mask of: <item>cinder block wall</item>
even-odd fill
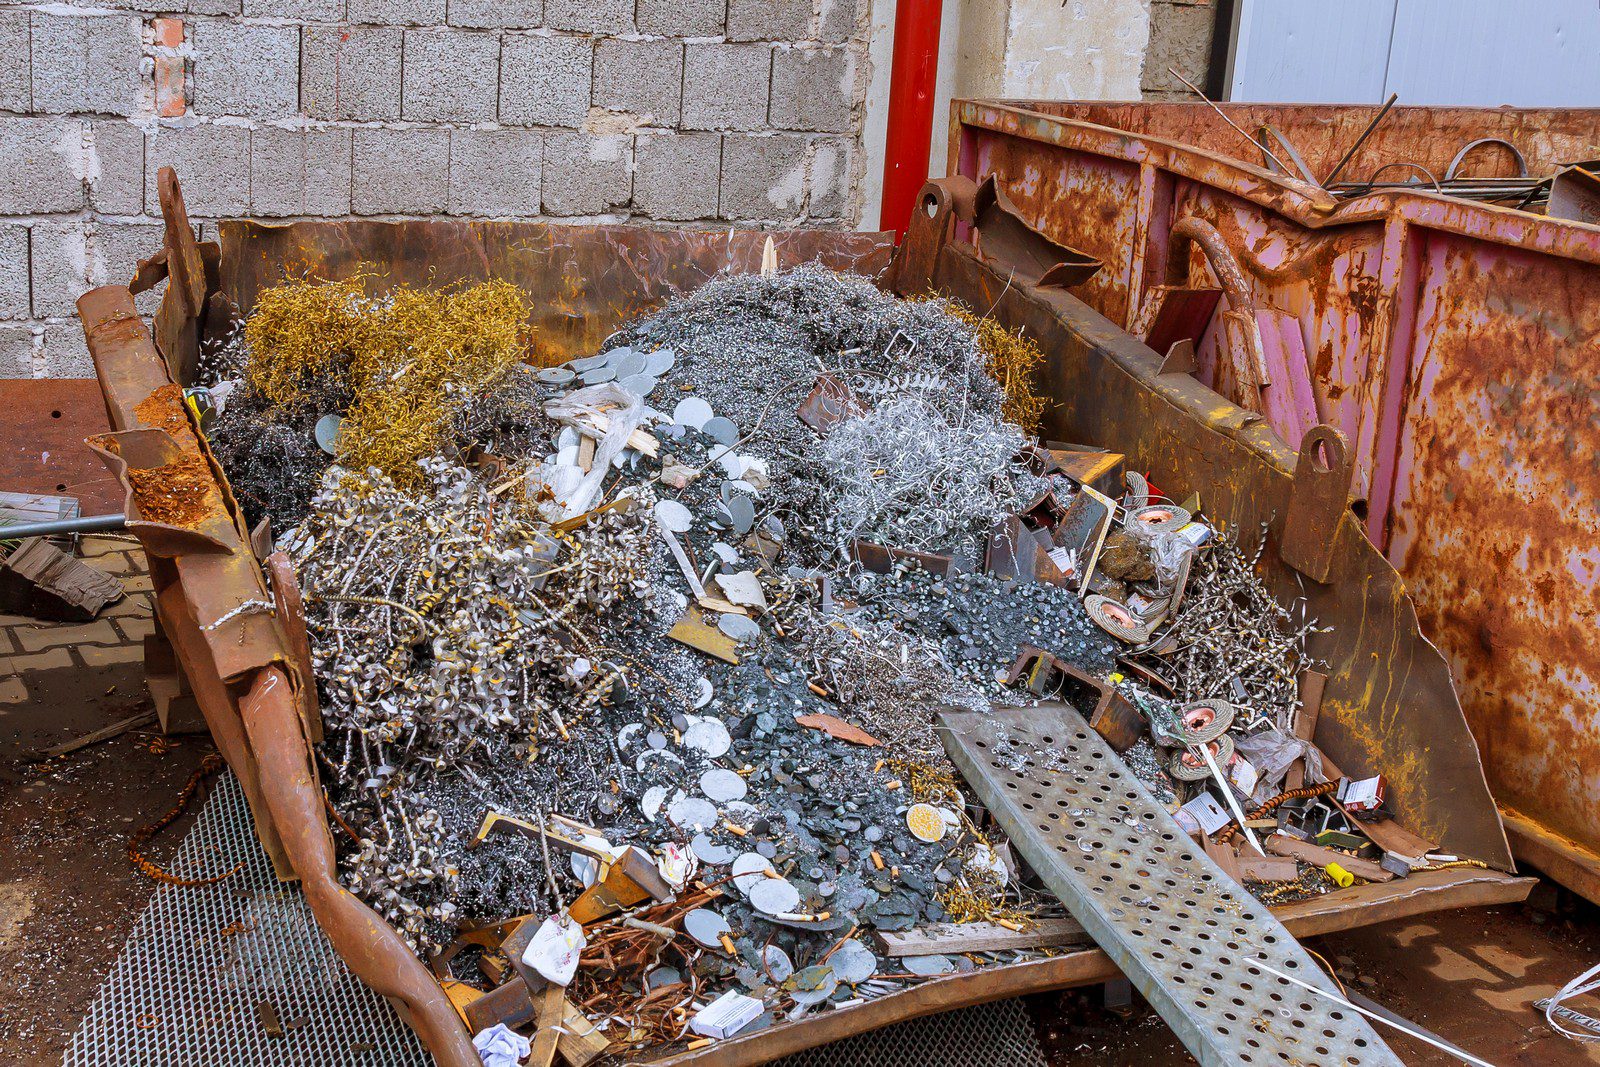
[[[126,11],[52,4],[0,7],[0,377],[92,377],[73,301],[88,287],[129,279],[136,260],[159,247],[156,168],[174,165],[196,221],[243,216],[267,219],[432,216],[630,220],[663,224],[856,224],[866,82],[866,0],[190,0],[182,12],[149,0],[108,0]]]

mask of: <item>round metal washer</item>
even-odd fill
[[[705,421],[698,429],[721,444],[728,446],[734,445],[739,440],[739,431],[737,425],[727,418],[720,416],[713,416]]]
[[[762,633],[761,627],[753,620],[745,616],[731,613],[722,615],[719,621],[718,626],[722,633],[740,643],[746,643],[758,639]]]
[[[736,858],[737,854],[734,849],[717,843],[706,833],[699,833],[691,839],[690,848],[698,859],[704,864],[718,866],[730,863]]]
[[[610,354],[606,353],[570,360],[567,365],[576,372],[581,373],[605,366],[610,358]]]
[[[557,385],[565,384],[571,382],[577,376],[573,370],[560,366],[541,368],[536,374],[536,378],[543,383]]]
[[[653,510],[656,521],[665,529],[677,535],[691,530],[693,523],[693,515],[687,507],[677,501],[669,499],[662,499],[657,502]]]
[[[779,983],[784,982],[795,973],[794,965],[787,953],[780,946],[768,944],[763,950],[763,959],[765,970],[772,980]]]
[[[611,358],[607,364],[616,371],[617,377],[621,379],[644,373],[647,365],[647,356],[630,349],[618,349],[611,353]]]
[[[955,970],[955,963],[947,956],[939,954],[906,957],[902,963],[907,972],[922,976],[934,976],[951,973]]]
[[[710,405],[702,398],[691,396],[678,402],[673,411],[673,421],[678,424],[699,430],[715,415]]]
[[[731,747],[731,736],[725,725],[715,717],[691,717],[690,725],[683,733],[682,742],[684,746],[713,759],[719,758],[727,753]]]
[[[616,377],[615,370],[608,366],[602,366],[585,371],[581,373],[581,380],[587,385],[595,385],[611,381]]]
[[[621,378],[619,384],[625,389],[632,393],[641,397],[647,397],[658,387],[658,380],[654,377],[647,374],[635,374]]]

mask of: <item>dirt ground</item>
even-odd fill
[[[149,628],[148,585],[117,542],[103,542],[91,552],[109,570],[126,572],[130,597],[92,624],[48,627],[0,615],[0,1066],[56,1064],[154,887],[125,858],[128,834],[165,813],[211,746],[203,734],[163,738],[152,726],[41,764],[29,758],[32,753],[148,709],[139,642]],[[1580,1045],[1549,1030],[1531,1006],[1600,958],[1600,910],[1545,882],[1525,905],[1446,912],[1313,939],[1307,944],[1331,962],[1343,984],[1496,1065],[1600,1064],[1600,1047]],[[1104,1010],[1102,990],[1094,988],[1030,998],[1030,1009],[1053,1066],[1194,1063],[1154,1013],[1136,997],[1125,1015]],[[1458,1061],[1415,1040],[1382,1032],[1408,1065],[1443,1065]],[[164,832],[148,853],[159,863],[171,859],[193,812]],[[1600,1001],[1574,1006],[1600,1016]]]

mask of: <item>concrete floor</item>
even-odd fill
[[[151,727],[43,764],[26,758],[34,749],[60,743],[148,707],[139,643],[150,627],[148,584],[132,545],[106,539],[87,539],[85,558],[124,578],[130,595],[91,623],[71,627],[0,616],[0,1065],[56,1064],[154,886],[131,868],[124,854],[128,833],[164,814],[211,744],[202,736],[162,737]],[[1524,905],[1445,912],[1314,939],[1307,943],[1329,961],[1344,984],[1497,1065],[1600,1064],[1600,1047],[1580,1045],[1549,1030],[1530,1005],[1600,959],[1600,910],[1546,883]],[[1127,1018],[1104,1011],[1097,988],[1031,998],[1029,1007],[1054,1065],[1193,1063],[1157,1016],[1138,1001]],[[1449,1064],[1457,1060],[1411,1039],[1384,1034],[1407,1064]],[[158,862],[171,859],[188,819],[167,830],[150,853]],[[1600,1016],[1600,1003],[1592,1000],[1578,1009]]]

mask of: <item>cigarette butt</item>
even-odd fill
[[[876,870],[880,870],[884,869],[885,863],[880,853],[876,850],[872,850],[869,855]]]
[[[808,682],[807,684],[810,691],[819,696],[826,697],[831,694],[825,688],[814,682]]]
[[[876,762],[873,768],[873,773],[876,773],[882,770],[885,765],[885,760],[879,758]]]
[[[682,744],[682,736],[681,732],[674,728],[673,732],[674,740],[674,744]]]
[[[687,1044],[686,1050],[694,1050],[706,1047],[713,1043],[713,1039],[709,1038],[699,1038]]]
[[[724,826],[727,831],[741,837],[747,836],[748,830],[727,820],[724,820]]]
[[[620,793],[620,783],[615,780],[610,780],[610,790],[614,795]]]
[[[831,911],[826,910],[816,915],[817,921],[824,922],[831,919]]]
[[[899,870],[898,866],[892,866],[890,869],[891,878],[898,879],[899,875]]]
[[[731,955],[736,955],[736,949],[734,944],[728,934],[721,934],[720,939],[722,947]]]
[[[995,919],[996,924],[1016,932],[1021,932],[1023,928],[1022,924],[1002,918]]]
[[[900,779],[893,779],[884,785],[885,791],[893,791],[899,789],[901,785]]]

